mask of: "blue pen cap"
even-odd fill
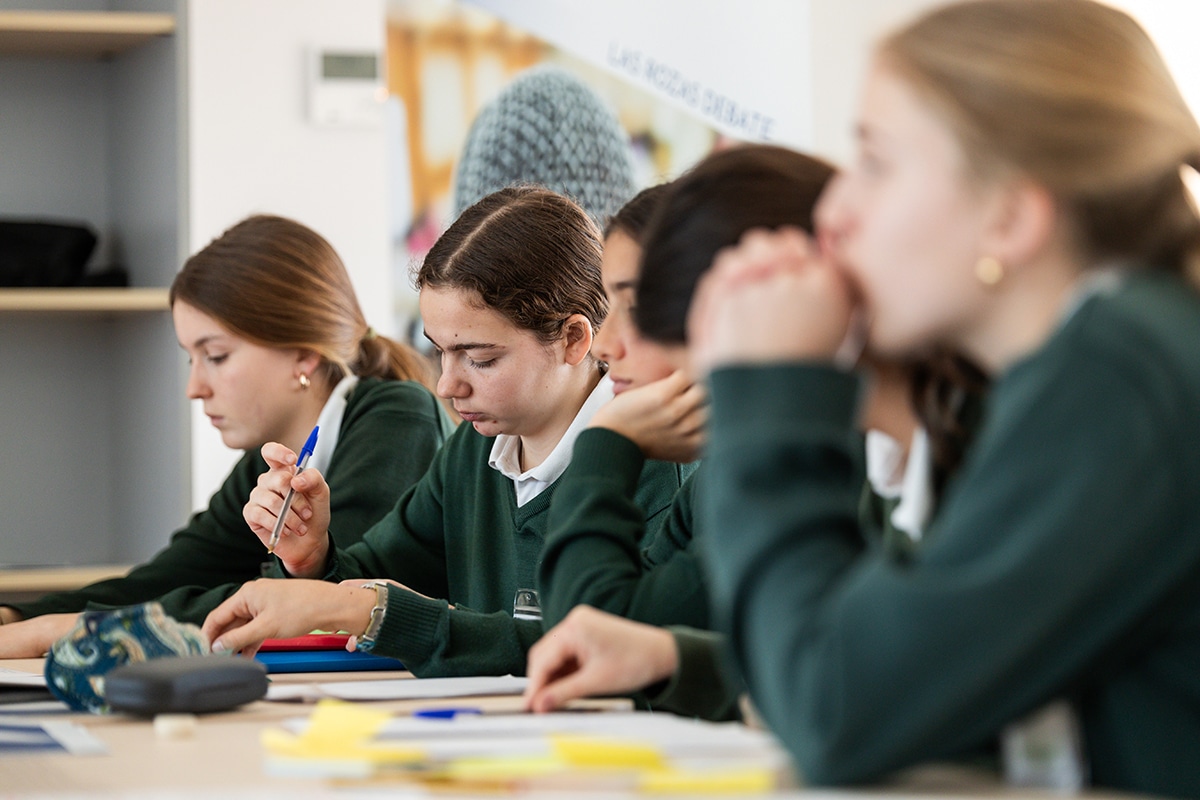
[[[315,448],[318,439],[319,425],[313,428],[302,448],[298,458],[298,463],[304,460],[305,457],[312,454]]]

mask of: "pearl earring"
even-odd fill
[[[988,256],[984,256],[979,259],[975,266],[975,274],[978,280],[985,286],[991,288],[996,286],[1005,278],[1005,270],[1003,265],[998,259]]]

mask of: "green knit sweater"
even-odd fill
[[[145,564],[137,566],[126,576],[94,583],[79,590],[50,594],[36,601],[14,605],[27,618],[44,614],[129,605],[158,599],[170,616],[200,625],[208,613],[246,581],[259,577],[268,558],[264,546],[245,523],[241,512],[266,465],[258,451],[246,451],[204,510],[194,514],[183,528],[174,533],[168,545]],[[393,506],[398,496],[421,477],[451,429],[450,421],[435,396],[415,382],[362,379],[347,400],[337,444],[325,475],[332,491],[331,522],[342,545],[352,544]]]
[[[955,755],[993,741],[1003,726],[1056,698],[1068,699],[1078,712],[1095,785],[1194,798],[1200,792],[1200,538],[1200,300],[1170,277],[1138,275],[1112,294],[1091,296],[1041,348],[998,377],[979,434],[916,551],[906,562],[863,547],[855,512],[863,477],[853,446],[852,424],[858,388],[852,376],[810,365],[723,369],[713,373],[709,492],[701,502],[702,552],[713,579],[714,608],[758,709],[793,754],[810,783],[842,783],[870,779],[913,763]]]
[[[354,578],[392,578],[427,597],[399,590],[389,591],[387,612],[372,652],[397,658],[420,677],[524,673],[527,650],[543,631],[540,621],[512,618],[514,598],[518,588],[533,588],[553,496],[563,481],[561,477],[523,506],[517,506],[513,482],[487,464],[494,439],[480,435],[469,425],[462,425],[440,451],[424,478],[405,494],[387,516],[365,534],[361,543],[331,553],[327,581]],[[680,465],[651,461],[640,471],[635,500],[652,525],[666,512],[682,482]]]
[[[549,528],[538,576],[544,625],[548,628],[562,620],[575,605],[585,604],[635,620],[658,625],[678,624],[701,628],[709,627],[708,598],[693,544],[692,504],[699,471],[694,464],[681,465],[681,473],[688,476],[656,528],[649,525],[635,494],[645,461],[639,447],[626,437],[601,427],[583,430],[575,444],[571,464],[563,474],[549,510]]]

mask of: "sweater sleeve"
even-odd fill
[[[587,429],[577,438],[571,463],[561,480],[550,507],[549,530],[539,569],[539,584],[545,627],[559,623],[575,605],[586,604],[628,618],[652,624],[708,625],[708,600],[695,554],[691,550],[691,476],[676,494],[672,506],[660,515],[660,522],[644,553],[640,546],[646,538],[646,514],[634,499],[645,461],[636,443],[607,429]]]
[[[1194,564],[1196,544],[1177,535],[1184,473],[1168,434],[1183,424],[1171,407],[1172,392],[1146,370],[1107,354],[1074,351],[1064,368],[995,388],[992,414],[911,562],[889,558],[879,549],[864,552],[855,529],[855,507],[862,478],[849,443],[856,385],[851,378],[820,366],[727,368],[712,375],[711,494],[703,512],[716,535],[703,541],[714,576],[714,606],[756,705],[796,759],[809,783],[837,783],[869,779],[910,764],[954,755],[993,738],[1004,724],[1094,677],[1089,670],[1135,656],[1146,643],[1138,629]]]
[[[338,445],[329,465],[327,479],[330,486],[331,535],[340,547],[350,547],[391,510],[400,496],[423,477],[446,438],[445,413],[437,399],[420,384],[410,381],[388,381],[377,387],[349,409],[340,430]]]
[[[541,623],[535,620],[515,619],[507,612],[484,613],[462,608],[450,608],[446,600],[423,597],[411,592],[389,591],[388,608],[372,652],[401,660],[407,669],[418,677],[453,677],[475,675],[525,675],[527,651],[542,633]]]
[[[685,716],[692,716],[715,721],[723,721],[741,719],[738,703],[741,686],[726,663],[724,637],[714,632],[672,626],[671,631],[678,652],[679,666],[673,676],[658,690],[645,696],[652,709],[668,711]]]

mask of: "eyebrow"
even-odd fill
[[[194,341],[191,346],[194,348],[200,348],[205,346],[214,340],[220,338],[222,334],[210,334],[202,337]]]
[[[627,279],[629,280],[620,281],[611,285],[611,289],[614,293],[623,291],[636,289],[638,283],[636,279]]]
[[[455,352],[476,349],[498,348],[501,345],[490,343],[473,343],[469,342],[456,344],[449,347],[441,347],[426,331],[423,335],[436,347],[444,351]]]

